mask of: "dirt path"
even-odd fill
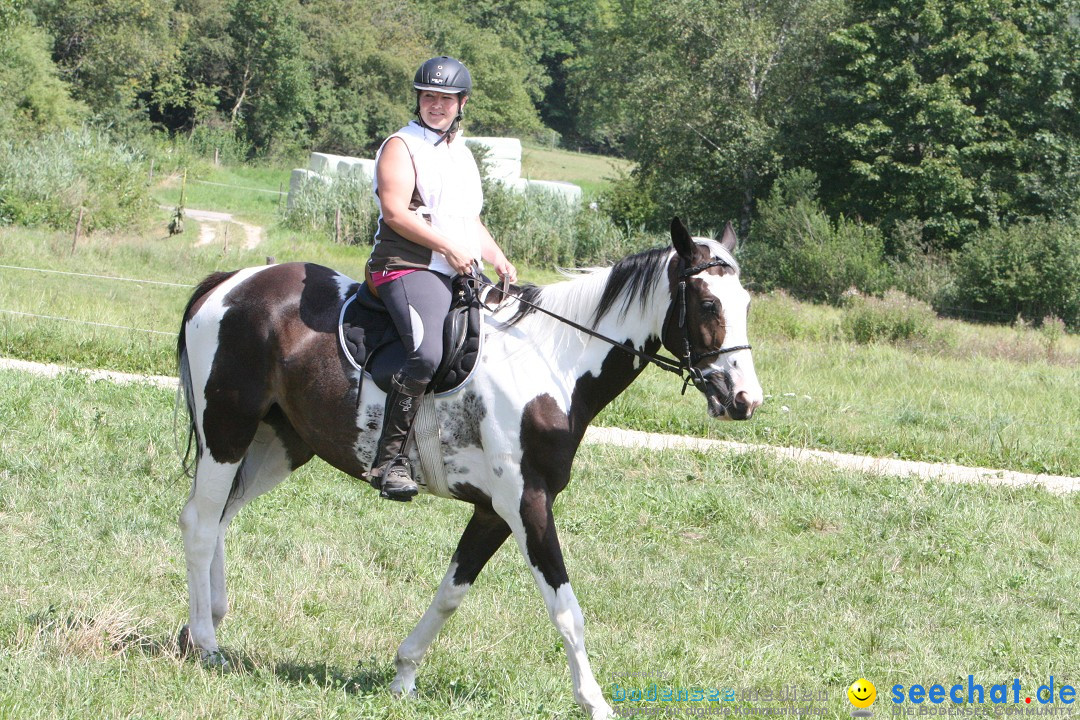
[[[237,220],[230,213],[193,209],[184,209],[184,217],[199,222],[199,233],[195,246],[203,246],[211,244],[219,239],[222,244],[233,242],[241,242],[236,233],[230,236],[229,228],[233,225],[238,226],[243,235],[242,243],[245,249],[253,249],[261,243],[264,236],[263,228]]]
[[[762,452],[799,461],[823,462],[842,468],[877,474],[905,477],[910,476],[949,483],[984,484],[1015,487],[1040,486],[1055,495],[1080,491],[1080,478],[963,466],[947,463],[932,463],[873,457],[801,448],[779,447],[644,432],[602,427],[589,427],[585,437],[585,443],[656,449],[689,449],[701,451],[717,450],[737,453]],[[71,371],[83,373],[92,379],[121,383],[148,383],[171,390],[177,388],[177,378],[167,376],[150,376],[99,370],[79,370],[55,365],[0,358],[0,369],[12,369],[50,377]]]

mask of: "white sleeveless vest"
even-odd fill
[[[480,237],[474,222],[483,207],[483,196],[479,172],[471,151],[466,147],[462,133],[458,132],[453,142],[445,141],[435,145],[441,136],[437,133],[426,129],[414,121],[389,137],[397,137],[403,140],[412,158],[416,174],[416,192],[421,204],[414,212],[426,218],[431,225],[460,245],[482,265]],[[375,238],[377,245],[384,242],[397,243],[408,243],[418,250],[427,250],[390,232],[383,221],[376,177],[374,189],[376,203],[380,208],[379,229]],[[456,274],[440,252],[427,251],[430,255],[428,267],[432,270],[451,276]],[[382,255],[391,249],[384,247],[372,253]],[[385,144],[385,140],[376,157],[377,163]]]

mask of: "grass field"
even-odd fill
[[[522,177],[535,180],[558,180],[571,182],[582,187],[585,193],[591,195],[603,189],[609,181],[622,173],[628,173],[632,167],[631,163],[621,159],[553,149],[525,143],[522,154]]]
[[[397,703],[386,693],[395,648],[430,601],[468,512],[464,504],[423,497],[407,506],[379,501],[371,489],[316,462],[238,516],[228,541],[231,610],[220,635],[233,669],[224,672],[178,658],[174,639],[187,610],[183,558],[176,518],[189,490],[171,446],[173,394],[147,386],[117,386],[69,375],[53,381],[0,370],[0,678],[0,718],[577,718],[562,650],[524,563],[512,546],[501,549],[435,645],[418,679],[419,699]],[[1080,499],[1038,491],[946,485],[868,476],[750,455],[631,451],[586,446],[555,509],[572,579],[586,615],[588,643],[596,674],[607,693],[631,672],[660,676],[662,685],[778,692],[792,685],[827,693],[825,718],[849,717],[844,688],[860,676],[878,685],[877,715],[889,712],[889,686],[965,682],[969,673],[987,686],[1019,679],[1028,694],[1050,678],[1075,684],[1080,652],[1073,631],[1080,619],[1074,599],[1080,564]],[[622,702],[617,707],[655,707],[659,704]],[[688,712],[707,704],[674,703]],[[736,700],[728,707],[763,705]]]

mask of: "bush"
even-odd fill
[[[598,209],[603,213],[619,228],[624,228],[629,232],[633,229],[652,227],[664,227],[668,219],[663,221],[658,217],[659,209],[652,197],[653,194],[642,179],[621,171],[599,195],[596,201]]]
[[[41,225],[58,229],[73,229],[79,214],[80,208],[84,208],[83,229],[89,232],[101,229],[118,229],[132,224],[143,215],[150,206],[146,168],[141,155],[124,144],[109,140],[105,134],[84,128],[51,134],[28,144],[0,143],[0,222],[32,226]]]
[[[954,266],[949,256],[933,250],[923,239],[922,233],[923,223],[917,220],[910,220],[897,224],[890,236],[891,256],[888,260],[893,287],[932,306],[939,310],[953,302],[956,278]]]
[[[224,121],[215,120],[195,126],[186,137],[186,144],[193,154],[207,160],[217,157],[219,164],[242,164],[254,155],[253,146]],[[179,136],[176,141],[184,142],[184,136]]]
[[[857,343],[893,342],[919,340],[933,341],[936,314],[928,304],[895,290],[889,290],[880,298],[854,293],[847,294],[844,299],[844,312],[841,322],[841,328],[845,337]]]
[[[334,237],[338,227],[338,214],[340,210],[340,241],[349,244],[371,244],[377,228],[378,212],[375,202],[371,183],[362,175],[354,174],[331,178],[312,177],[302,183],[295,193],[291,193],[284,221],[284,226],[298,230],[312,230],[326,233],[330,237]]]
[[[756,294],[751,306],[749,323],[753,337],[781,338],[826,343],[836,339],[839,335],[838,309],[826,306],[799,302],[782,290],[776,290],[765,294]]]
[[[838,303],[844,292],[853,287],[868,293],[878,293],[888,285],[888,270],[884,258],[884,238],[878,229],[841,217],[833,222],[821,208],[816,198],[816,177],[807,170],[794,170],[777,180],[769,197],[759,207],[759,217],[752,229],[750,240],[741,253],[746,259],[748,279],[766,289],[782,288],[802,299]]]
[[[523,193],[512,189],[497,181],[484,180],[485,201],[483,219],[490,232],[510,259],[516,263],[548,267],[563,267],[606,264],[638,251],[661,244],[666,238],[628,229],[623,230],[604,214],[568,201],[543,189],[530,189]]]
[[[1080,217],[1067,222],[1040,220],[1023,223],[1004,229],[993,229],[979,234],[961,249],[956,263],[957,281],[955,300],[963,310],[974,310],[978,314],[996,314],[1006,321],[1020,315],[1030,320],[1052,315],[1058,317],[1072,330],[1080,330]]]

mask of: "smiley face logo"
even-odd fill
[[[852,705],[863,710],[873,704],[876,699],[876,689],[874,685],[863,677],[856,681],[848,688],[847,693],[848,698]]]

